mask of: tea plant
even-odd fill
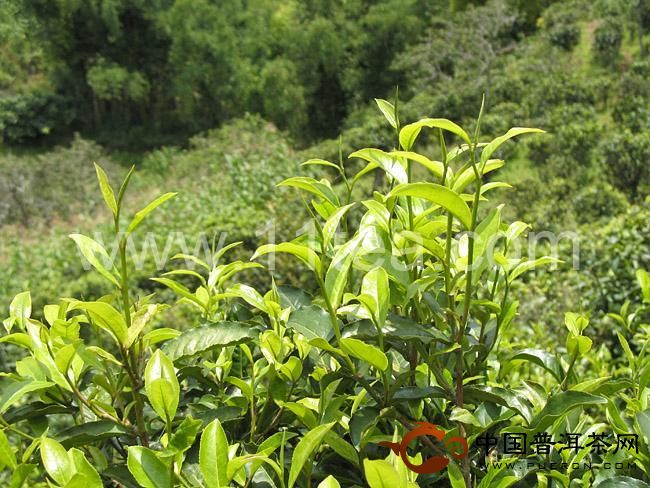
[[[590,469],[561,472],[539,468],[487,468],[485,452],[476,447],[479,435],[499,430],[530,433],[583,427],[601,405],[623,431],[632,419],[643,435],[635,473],[648,475],[648,362],[645,347],[648,326],[636,324],[624,310],[617,320],[634,332],[634,348],[618,335],[629,361],[616,383],[600,377],[581,381],[578,376],[594,344],[584,334],[589,319],[568,313],[566,346],[552,352],[530,347],[511,352],[518,305],[511,286],[530,270],[557,261],[549,256],[529,260],[516,256],[517,244],[529,227],[523,222],[504,223],[501,208],[487,201],[493,190],[510,186],[490,178],[505,162],[493,157],[500,147],[514,137],[543,131],[517,127],[489,142],[481,142],[481,110],[473,134],[447,119],[428,118],[402,126],[395,106],[383,99],[376,102],[396,136],[393,151],[365,147],[349,156],[364,163],[355,174],[347,163],[312,159],[303,165],[320,167],[337,176],[335,182],[297,175],[279,184],[300,191],[312,226],[293,241],[262,245],[249,261],[221,262],[237,242],[214,252],[209,261],[185,254],[176,255],[189,265],[153,279],[196,309],[204,325],[192,329],[164,323],[164,304],[133,294],[126,246],[145,217],[175,194],[163,194],[124,223],[123,201],[132,170],[116,195],[101,167],[96,167],[101,192],[113,218],[119,252],[116,266],[100,244],[82,234],[71,235],[85,258],[114,289],[112,294],[91,302],[67,298],[44,308],[42,322],[33,316],[28,291],[14,298],[1,342],[24,349],[27,355],[7,374],[0,403],[0,464],[12,486],[47,484],[66,487],[116,485],[150,487],[299,486],[450,486],[508,487],[518,482],[586,486],[595,479]],[[458,461],[425,436],[411,463],[416,465],[435,454],[448,457],[447,470],[418,476],[380,441],[397,441],[420,420],[439,425],[450,435],[468,439],[469,455]],[[273,285],[264,293],[232,279],[238,272],[255,267],[275,252],[289,254],[313,277],[315,291]],[[388,188],[358,199],[360,181],[374,171],[384,172]],[[413,150],[423,130],[437,141],[439,161]],[[532,380],[520,374],[522,361],[541,368]],[[625,418],[617,414],[621,400],[627,405]],[[648,275],[641,273],[646,299]]]

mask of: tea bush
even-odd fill
[[[133,168],[116,191],[101,166],[95,166],[102,196],[109,210],[119,251],[114,261],[99,242],[79,233],[70,236],[110,292],[98,297],[63,298],[36,311],[28,291],[12,299],[0,347],[20,348],[25,355],[13,364],[4,364],[0,416],[0,480],[12,486],[100,487],[107,484],[156,488],[202,486],[371,486],[550,486],[552,480],[564,486],[641,486],[650,473],[649,362],[646,347],[650,327],[642,319],[650,301],[650,276],[638,270],[642,300],[611,315],[618,351],[591,340],[589,317],[567,312],[559,344],[532,323],[519,324],[516,285],[529,271],[558,261],[547,256],[529,260],[514,253],[529,227],[521,221],[506,222],[502,205],[485,204],[496,189],[510,186],[492,176],[506,163],[495,156],[511,138],[543,131],[516,127],[486,143],[481,135],[482,109],[471,133],[447,119],[427,118],[405,125],[391,102],[376,101],[394,135],[393,149],[363,148],[348,157],[363,163],[358,172],[345,162],[308,159],[303,166],[328,172],[332,180],[296,175],[278,184],[299,192],[312,225],[292,241],[260,245],[250,259],[227,259],[242,243],[234,242],[205,257],[178,254],[179,267],[152,279],[173,292],[202,325],[184,328],[154,294],[139,294],[127,252],[129,243],[158,209],[171,206],[175,193],[165,193],[128,217],[125,205]],[[502,432],[550,435],[556,446],[548,453],[526,453],[523,465],[486,466],[499,453],[481,450],[479,438]],[[287,255],[312,284],[300,290],[274,280],[263,290],[235,280],[248,270],[260,270],[276,254]],[[562,449],[561,432],[580,432],[582,441],[603,428],[619,433],[638,433],[638,453],[613,446],[591,453]],[[446,452],[425,436],[415,456],[398,456],[385,446],[397,441],[419,421],[435,423],[460,444]],[[439,161],[414,150],[422,132],[438,142]],[[372,172],[383,172],[387,186],[371,193],[359,191]],[[626,472],[585,468],[582,461],[593,463],[630,462]],[[419,475],[405,466],[418,464],[440,460],[444,469]]]

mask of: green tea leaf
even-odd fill
[[[40,446],[41,458],[46,471],[50,477],[60,485],[66,485],[71,478],[75,471],[71,460],[63,446],[54,440],[45,437],[41,442]]]
[[[3,430],[0,430],[0,472],[6,466],[13,470],[17,468],[17,462],[15,454],[13,449],[10,444],[8,439],[5,434]]]
[[[526,349],[516,352],[511,358],[511,360],[523,360],[532,362],[542,367],[552,374],[558,382],[562,382],[564,375],[563,369],[557,357],[543,350],[530,348],[531,349]]]
[[[308,341],[318,337],[328,340],[332,338],[334,334],[331,319],[327,311],[316,305],[301,308],[292,312],[289,317],[287,327],[291,328],[302,334]]]
[[[385,354],[377,347],[357,339],[349,338],[341,338],[340,345],[341,349],[347,353],[370,364],[380,370],[385,371],[388,367],[388,360]]]
[[[362,302],[371,308],[368,310],[372,315],[376,324],[381,328],[385,326],[386,319],[390,305],[390,293],[388,276],[386,272],[383,268],[377,267],[367,273],[364,277],[362,281],[361,293],[370,299]]]
[[[28,380],[13,383],[7,386],[3,386],[2,392],[2,396],[0,396],[0,415],[4,414],[7,410],[9,408],[19,402],[26,394],[46,389],[54,385],[53,383],[46,381],[36,381]]]
[[[412,183],[397,186],[388,194],[388,198],[400,196],[407,196],[425,199],[444,208],[457,217],[466,229],[470,228],[472,223],[471,212],[468,206],[458,194],[452,190],[443,186],[432,183]]]
[[[96,171],[97,177],[104,200],[108,208],[110,209],[114,216],[116,216],[118,212],[118,208],[113,190],[110,184],[107,176],[103,169],[96,163],[93,163]]]
[[[528,133],[544,133],[544,130],[533,128],[522,128],[517,127],[509,129],[507,133],[491,141],[481,152],[480,161],[482,165],[486,164],[489,159],[492,155],[503,143],[516,136]]]
[[[155,452],[150,449],[140,446],[133,446],[128,448],[128,459],[127,464],[129,470],[139,484],[145,488],[172,488],[173,482],[171,475],[170,468],[161,460],[157,456]]]
[[[17,322],[20,329],[25,331],[26,324],[31,315],[32,304],[30,292],[26,291],[18,294],[14,297],[9,307],[10,315]],[[5,325],[7,332],[11,332],[13,321],[12,321],[10,326]]]
[[[215,348],[228,346],[237,344],[255,339],[259,336],[259,330],[247,324],[241,322],[223,321],[224,322],[213,323],[199,327],[186,330],[179,336],[166,342],[162,349],[173,361],[183,358],[190,357],[207,352]]]
[[[320,275],[322,267],[320,259],[316,253],[310,248],[304,245],[288,242],[284,243],[278,244],[269,244],[259,247],[251,258],[252,261],[265,254],[272,253],[288,253],[293,255],[299,259],[308,266],[311,270]]]
[[[349,155],[349,158],[358,158],[363,159],[374,165],[381,168],[392,178],[398,183],[404,184],[408,182],[406,170],[400,159],[382,150],[373,148],[364,148]]]
[[[340,306],[347,281],[348,274],[358,247],[361,241],[358,237],[347,242],[340,247],[335,254],[326,273],[325,282],[325,287],[331,306],[335,311]]]
[[[170,421],[175,417],[179,401],[180,387],[172,361],[168,358],[162,350],[156,350],[148,362],[145,371],[145,389],[152,407],[157,414],[165,421]]]
[[[330,475],[326,478],[320,483],[319,484],[317,488],[340,488],[340,485],[336,479],[331,475]]]
[[[364,470],[367,482],[370,488],[395,488],[401,485],[399,477],[397,472],[393,465],[387,461],[383,460],[376,460],[364,459]]]
[[[417,122],[409,124],[403,127],[400,132],[399,137],[400,144],[404,150],[409,151],[423,128],[437,128],[451,132],[462,138],[467,144],[471,144],[471,140],[465,131],[459,126],[450,120],[438,118],[425,118]]]
[[[105,302],[86,302],[74,301],[71,305],[70,310],[80,309],[85,310],[96,325],[110,333],[120,345],[126,344],[128,340],[128,331],[125,320],[121,313],[116,310],[113,306]]]
[[[172,198],[178,194],[176,193],[167,193],[157,198],[150,203],[144,208],[136,213],[132,220],[129,224],[127,228],[126,234],[132,233],[149,214],[159,206],[168,200]]]
[[[228,440],[219,420],[217,418],[207,426],[201,437],[199,456],[200,467],[204,480],[209,488],[222,488],[228,486],[228,478],[227,474],[228,464]]]
[[[56,439],[62,445],[67,448],[78,446],[83,446],[95,443],[99,443],[104,440],[116,437],[133,436],[132,432],[123,426],[106,420],[101,420],[72,426],[64,430],[57,434]]]
[[[105,265],[105,263],[112,263],[112,260],[103,246],[91,238],[80,234],[70,234],[69,237],[74,240],[77,246],[84,257],[99,273],[117,287],[119,288],[120,284],[116,276],[117,274],[113,265],[110,265],[110,271]]]
[[[288,484],[288,488],[292,488],[295,484],[298,477],[304,466],[312,454],[318,447],[327,433],[334,426],[335,422],[330,423],[318,426],[306,433],[295,448],[291,464]]]
[[[103,486],[102,480],[97,471],[88,461],[82,451],[73,448],[69,451],[68,455],[74,467],[75,475],[83,477],[83,483],[79,484],[79,488],[102,488]],[[69,483],[67,487],[71,486]]]
[[[374,98],[374,100],[382,113],[391,126],[396,129],[397,127],[397,122],[394,105],[387,101],[383,99]]]
[[[583,408],[587,406],[595,405],[606,404],[607,400],[602,397],[579,391],[568,390],[560,393],[550,398],[542,410],[532,420],[528,428],[536,432],[543,431],[557,420],[565,415],[574,408]]]

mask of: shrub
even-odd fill
[[[594,32],[594,42],[593,46],[594,52],[594,57],[597,63],[605,67],[612,67],[618,58],[623,38],[623,27],[621,21],[615,18],[605,18],[598,26]]]
[[[0,99],[0,139],[6,143],[13,144],[39,139],[51,134],[55,131],[65,133],[73,119],[74,115],[68,100],[56,94],[44,91],[36,91],[18,94]]]
[[[631,364],[621,367],[621,385],[596,377],[584,381],[579,373],[599,371],[611,355],[600,347],[591,359],[592,340],[584,334],[590,320],[578,314],[566,315],[566,341],[548,352],[524,338],[525,350],[513,349],[513,325],[519,305],[512,286],[527,272],[556,261],[548,256],[528,260],[513,253],[528,227],[523,222],[505,223],[501,206],[486,206],[482,197],[504,184],[484,178],[504,164],[493,156],[510,138],[540,130],[516,127],[485,145],[480,143],[480,119],[472,136],[448,119],[430,118],[402,126],[393,105],[378,99],[379,108],[398,136],[400,150],[362,149],[349,155],[366,165],[352,175],[340,164],[314,158],[305,164],[337,172],[343,184],[335,188],[329,180],[300,176],[287,178],[279,185],[300,191],[314,228],[290,241],[261,245],[249,261],[225,259],[239,242],[214,250],[208,260],[185,254],[177,256],[188,264],[152,280],[172,291],[200,317],[203,325],[181,331],[165,317],[167,306],[134,293],[126,246],[152,212],[175,196],[164,193],[125,221],[124,198],[132,171],[115,193],[103,169],[96,167],[101,193],[112,218],[120,249],[114,263],[100,243],[80,234],[71,235],[81,252],[113,292],[96,299],[65,299],[44,307],[42,320],[36,320],[29,291],[14,297],[2,340],[27,352],[7,376],[0,402],[0,462],[10,470],[13,484],[48,482],[61,486],[101,487],[104,482],[156,488],[266,484],[284,486],[382,486],[463,486],[548,482],[554,472],[505,468],[487,472],[477,438],[513,428],[527,432],[543,431],[557,438],[562,431],[602,420],[598,406],[625,422],[643,417],[641,402],[631,399],[632,378],[647,374],[648,358],[641,346],[648,332],[636,324],[631,344],[618,335]],[[277,253],[289,255],[312,280],[308,291],[287,287],[274,281],[264,293],[233,278]],[[444,436],[450,451],[439,457],[440,467],[419,475],[404,468],[441,451],[433,442],[426,442],[411,462],[396,441],[422,418],[436,423],[435,436]],[[383,171],[389,188],[356,198],[355,186],[370,171]],[[441,161],[434,161],[413,150],[423,130],[440,139]],[[565,476],[586,484],[595,481],[591,470],[577,470]],[[590,455],[590,461],[613,462],[617,458],[612,450]],[[536,369],[540,383],[526,382],[523,372]],[[639,478],[647,473],[641,464],[631,474]],[[625,390],[616,400],[626,405],[620,412],[613,403],[616,394]],[[575,453],[567,461],[576,462],[585,455]],[[650,296],[646,278],[642,296]],[[639,438],[644,453],[648,440]],[[564,459],[554,450],[554,462]]]

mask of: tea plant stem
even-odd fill
[[[462,344],[469,318],[471,298],[473,292],[472,279],[472,275],[474,260],[474,255],[475,231],[477,223],[478,209],[480,199],[481,187],[481,178],[476,164],[475,145],[470,144],[469,150],[471,163],[476,179],[476,185],[471,215],[471,224],[468,237],[468,256],[466,276],[466,283],[462,318],[458,327],[457,342],[460,347],[457,354],[456,375],[456,405],[461,408],[464,406],[464,387],[463,382],[464,360]],[[462,461],[462,471],[466,486],[471,486],[470,464],[466,456]],[[465,437],[465,429],[462,423],[459,422],[459,432],[461,436]]]
[[[566,385],[567,387],[568,380],[572,372],[579,355],[579,351],[576,347],[576,350],[573,355],[572,357],[565,376],[560,386],[561,391],[562,390],[566,390]]]
[[[1,416],[0,417],[0,424],[2,424],[5,428],[26,439],[32,441],[36,439],[36,438],[26,433],[14,426],[10,424]]]
[[[139,382],[136,375],[138,361],[134,348],[127,350],[120,348],[122,352],[125,368],[129,377],[131,386],[133,399],[135,404],[135,411],[138,435],[143,445],[148,447],[148,441],[143,413],[144,407],[144,403],[139,392]],[[128,273],[126,254],[126,249],[128,234],[121,238],[119,246],[120,267],[121,267],[120,273],[121,281],[120,285],[123,305],[123,311],[127,328],[131,328],[131,318],[130,307]],[[119,227],[119,212],[115,220],[116,233]]]

